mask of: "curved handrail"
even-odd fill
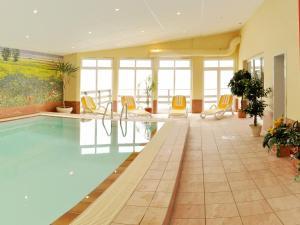
[[[125,133],[124,131],[122,123],[122,121],[120,118],[120,126],[123,137],[126,137],[127,135],[127,120],[125,120]]]

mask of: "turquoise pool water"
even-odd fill
[[[141,151],[156,130],[161,127],[162,123],[125,122],[121,124],[117,121],[85,120],[38,116],[31,118],[0,123],[0,224],[7,225],[46,225],[51,223],[81,200],[109,175],[134,151]]]

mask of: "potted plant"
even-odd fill
[[[152,107],[150,107],[150,100],[152,96],[153,90],[154,90],[156,86],[154,80],[153,82],[152,76],[148,76],[145,81],[145,90],[146,98],[146,102],[147,108],[146,106],[145,111],[149,111],[147,112],[152,113]]]
[[[269,129],[267,133],[264,137],[263,143],[263,147],[268,147],[269,150],[271,150],[276,153],[277,157],[283,157],[288,156],[290,155],[292,151],[294,151],[297,146],[295,144],[299,145],[298,140],[295,139],[297,135],[294,124],[292,125],[285,122],[283,117],[280,118],[274,121],[273,127]]]
[[[240,70],[236,72],[233,77],[230,81],[228,85],[228,87],[230,87],[232,94],[237,96],[240,97],[241,97],[241,109],[238,110],[238,118],[246,118],[246,114],[244,111],[247,105],[247,101],[245,100],[244,99],[244,95],[247,82],[251,79],[251,75],[248,71],[244,70]]]
[[[65,62],[59,61],[61,62],[58,62],[55,68],[55,69],[61,78],[63,83],[63,106],[59,107],[56,107],[57,111],[63,113],[70,113],[73,111],[73,107],[67,106],[65,104],[65,95],[66,87],[69,85],[71,77],[79,68],[72,65],[71,63]]]
[[[249,101],[247,108],[244,110],[249,116],[254,118],[253,124],[250,124],[253,136],[256,137],[260,136],[261,131],[262,127],[257,121],[258,117],[263,117],[265,106],[266,108],[265,100],[264,102],[263,97],[267,97],[267,95],[271,92],[271,88],[264,89],[263,83],[262,80],[257,78],[258,77],[254,77],[247,81],[245,91],[245,96]]]

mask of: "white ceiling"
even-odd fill
[[[239,29],[249,18],[264,0],[0,0],[1,11],[0,16],[0,46],[10,47],[56,54],[64,54],[76,52],[117,48],[146,44],[188,37],[209,35]],[[32,13],[34,9],[38,10],[37,14]],[[178,11],[182,15],[177,15]],[[115,9],[119,9],[118,13]]]

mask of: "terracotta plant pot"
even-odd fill
[[[66,113],[70,114],[73,110],[73,107],[69,107],[67,106],[65,107],[56,107],[57,112],[62,113]]]
[[[238,109],[238,118],[246,118],[246,113],[240,109],[239,111]]]
[[[146,107],[145,110],[146,111],[150,113],[152,113],[152,108],[150,107]]]
[[[250,124],[249,126],[250,126],[252,132],[252,136],[257,137],[259,137],[261,133],[262,127],[261,125],[254,126],[254,124]]]
[[[299,165],[300,167],[299,163],[300,165],[300,160],[293,157],[292,159],[291,157],[291,161],[293,170],[297,176],[299,173]]]
[[[273,152],[275,153],[277,157],[286,157],[290,156],[291,152],[291,148],[292,147],[288,146],[281,145],[278,151],[277,146],[278,145],[273,145],[272,149],[272,153]]]

